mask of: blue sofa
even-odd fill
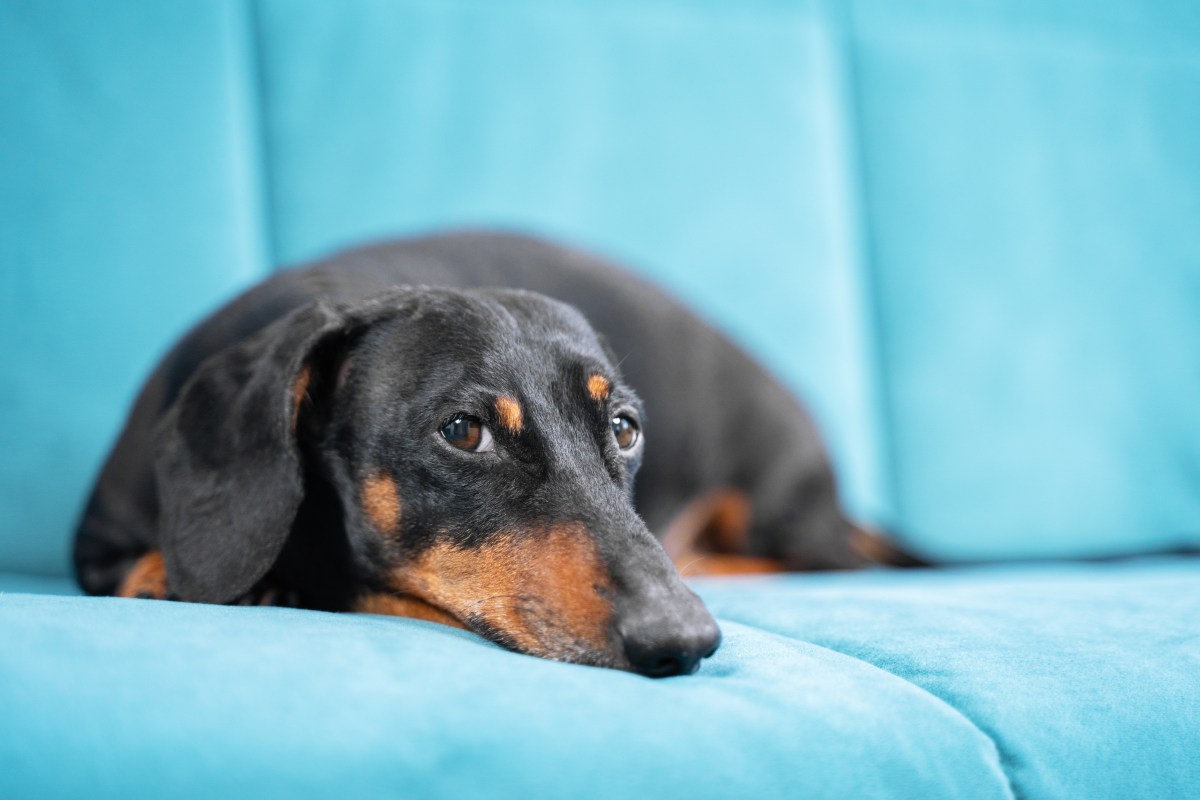
[[[0,333],[6,360],[0,403],[0,797],[449,797],[1200,798],[1200,559],[1200,429],[1200,8],[1189,2],[728,1],[220,0],[198,3],[15,1],[0,5]],[[463,225],[519,228],[568,240],[633,264],[713,318],[809,400],[835,454],[848,507],[948,568],[696,582],[725,631],[725,645],[695,676],[662,680],[523,657],[433,623],[373,616],[79,597],[66,558],[79,505],[140,381],[169,342],[210,307],[277,268],[364,240]]]

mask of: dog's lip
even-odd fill
[[[433,620],[423,616],[412,617],[460,628],[475,634],[483,639],[512,652],[537,658],[600,668],[636,672],[635,668],[615,645],[611,650],[598,650],[573,644],[545,647],[529,647],[512,637],[507,631],[495,627],[482,617],[471,614],[461,615],[412,591],[393,588],[389,593],[395,598],[419,604],[446,618]]]
[[[415,614],[410,617],[445,625],[449,627],[456,627],[474,632],[472,628],[456,614],[444,607],[410,591],[392,589],[389,593],[392,597],[398,600],[415,604],[430,610],[436,618]]]
[[[467,629],[484,639],[510,652],[539,659],[590,667],[636,672],[634,667],[614,642],[610,648],[599,648],[583,643],[571,636],[540,638],[533,647],[511,636],[504,630],[489,625],[486,620],[476,619],[474,624],[468,623]]]

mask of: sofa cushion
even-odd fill
[[[4,594],[0,597],[0,797],[263,797],[615,797],[1010,798],[993,743],[955,709],[919,688],[869,664],[818,646],[733,623],[724,623],[725,644],[696,676],[656,681],[620,672],[550,662],[503,651],[469,634],[429,623],[374,616],[132,600]]]
[[[300,0],[262,0],[258,13],[264,129],[276,257],[286,264],[367,239],[455,226],[505,226],[553,235],[622,259],[685,298],[764,359],[786,382],[809,397],[841,467],[845,492],[859,513],[878,517],[886,506],[876,452],[874,376],[865,327],[871,321],[861,277],[851,122],[839,36],[820,3],[589,2],[548,4],[539,0],[515,0],[501,4]]]
[[[1200,544],[1200,493],[1196,489],[1200,449],[1200,270],[1200,6],[1192,2],[1012,3],[945,0],[913,4],[858,0],[852,6],[865,203],[878,305],[881,376],[892,454],[898,528],[926,552],[943,559],[1111,555]]]
[[[241,2],[187,3],[0,3],[0,291],[0,333],[5,362],[0,394],[0,568],[47,574],[66,574],[71,533],[93,479],[139,385],[170,341],[217,301],[265,273],[250,63],[245,15]]]
[[[1123,800],[1194,796],[1200,781],[1200,558],[1179,558],[1106,565],[1060,565],[913,573],[899,572],[790,577],[780,580],[702,583],[701,592],[717,616],[830,648],[882,668],[923,688],[952,705],[995,740],[1016,796],[1026,798],[1079,798]]]
[[[659,681],[510,654],[462,632],[410,620],[277,609],[233,608],[115,599],[0,594],[0,707],[0,762],[16,767],[0,774],[0,796],[133,796],[218,794],[234,786],[291,796],[324,795],[343,784],[368,797],[406,788],[421,796],[554,794],[586,797],[667,791],[705,796],[1003,797],[1044,798],[1153,798],[1186,796],[1200,781],[1200,648],[1194,626],[1200,615],[1200,560],[1180,558],[1118,564],[859,573],[696,583],[725,630],[726,643],[696,676]],[[0,591],[53,591],[70,586],[0,576]],[[137,785],[137,774],[155,774],[156,786]]]

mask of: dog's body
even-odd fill
[[[168,354],[146,384],[94,490],[77,535],[75,558],[79,581],[89,593],[165,595],[216,603],[251,597],[335,610],[379,610],[460,624],[524,652],[657,674],[691,670],[716,644],[715,626],[646,532],[629,503],[639,460],[634,506],[677,561],[708,558],[719,568],[850,568],[862,563],[837,500],[833,473],[812,421],[792,395],[724,337],[656,288],[598,259],[536,240],[499,234],[456,234],[367,247],[270,278],[203,321]],[[663,640],[675,642],[668,655],[635,653],[641,640]],[[643,413],[647,422],[645,450],[640,439]]]

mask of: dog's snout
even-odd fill
[[[648,613],[627,620],[619,626],[625,653],[634,671],[654,678],[691,674],[697,670],[702,660],[712,655],[721,643],[721,632],[716,622],[697,600],[694,607],[684,620],[677,615]]]

